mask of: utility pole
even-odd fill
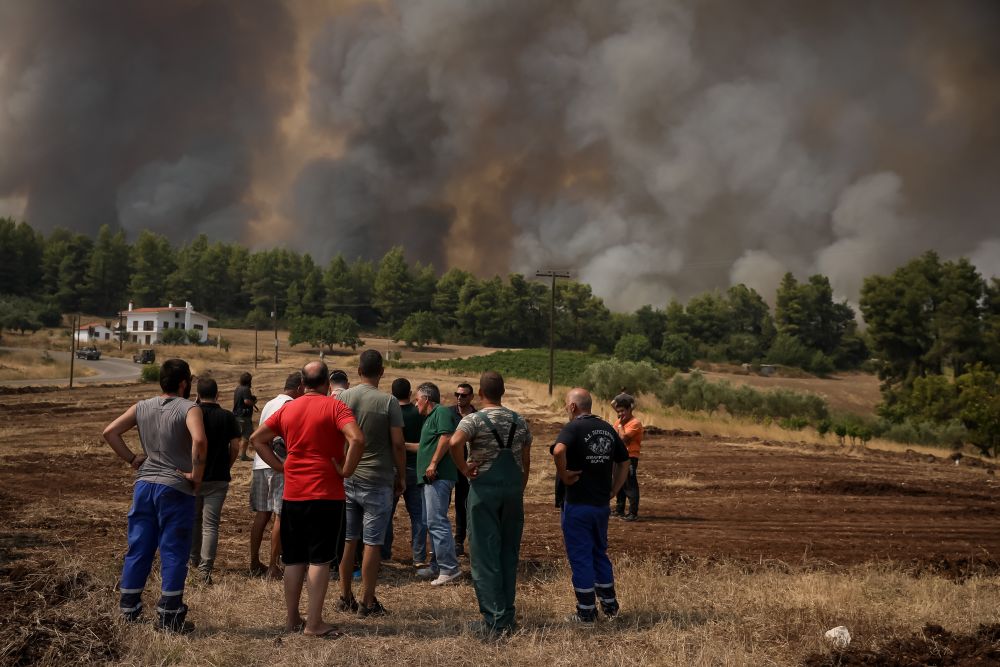
[[[274,362],[277,366],[279,362],[279,357],[278,328],[277,313],[276,300],[276,296],[273,296],[273,309],[271,315],[272,315],[274,331]]]
[[[569,278],[571,274],[567,271],[549,270],[541,270],[536,272],[536,277],[551,277],[550,323],[549,350],[549,379],[548,392],[551,397],[553,393],[554,375],[554,329],[556,286],[556,278]]]
[[[70,364],[69,389],[73,388],[74,375],[76,352],[76,347],[77,337],[79,330],[79,315],[72,315],[70,320],[71,328],[71,349]]]
[[[120,353],[123,349],[123,341],[125,330],[125,322],[124,317],[120,311],[119,316],[119,324],[118,331],[119,343],[119,347]]]
[[[254,332],[255,336],[254,337],[255,343],[254,348],[255,346],[254,355],[254,369],[257,370],[258,356],[258,324],[254,323]]]

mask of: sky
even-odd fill
[[[25,220],[44,233],[60,227],[93,234],[103,223],[124,229],[132,240],[145,228],[183,244],[199,234],[256,248],[285,247],[309,253],[322,263],[334,256],[376,258],[400,244],[410,259],[489,274],[568,269],[617,310],[634,309],[744,282],[771,300],[783,273],[828,275],[838,297],[855,301],[864,276],[886,272],[930,249],[946,258],[969,257],[986,277],[1000,272],[1000,4],[991,0],[853,0],[830,2],[699,0],[404,0],[394,1],[209,0],[0,0],[0,214]]]

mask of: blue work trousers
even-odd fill
[[[122,614],[128,617],[137,617],[143,608],[141,598],[157,549],[160,553],[162,588],[157,610],[161,612],[174,612],[182,608],[182,599],[193,536],[195,497],[165,485],[140,481],[135,484],[132,505],[128,515],[128,549],[125,557],[120,586],[120,605]]]
[[[572,581],[577,600],[577,612],[582,619],[593,619],[596,615],[596,598],[600,597],[602,606],[608,614],[617,613],[618,605],[615,594],[612,564],[607,554],[608,538],[609,507],[564,502],[561,517],[561,525],[572,574]]]

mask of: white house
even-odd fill
[[[90,323],[81,325],[75,334],[76,341],[80,343],[95,343],[105,341],[117,340],[117,334],[103,323],[97,322]]]
[[[142,344],[153,344],[158,342],[161,334],[168,329],[196,330],[201,332],[201,342],[206,342],[208,337],[208,323],[213,319],[195,311],[192,304],[187,301],[183,307],[176,307],[170,302],[166,307],[144,308],[134,308],[130,301],[128,310],[119,313],[125,320],[127,340]]]

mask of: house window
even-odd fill
[[[110,334],[106,332],[104,335],[104,340],[109,340],[110,338]]]
[[[193,329],[200,331],[201,331],[204,329],[203,325],[198,324],[194,324],[193,327]]]
[[[179,326],[182,330],[185,329],[185,323],[181,322],[180,321]]]
[[[155,320],[145,320],[143,323],[143,331],[155,331]]]
[[[132,323],[133,327],[133,331],[138,331],[138,324],[139,324],[138,320],[134,320]]]
[[[179,319],[179,312],[177,311],[175,311],[174,316],[175,314],[175,319]]]
[[[165,329],[170,329],[169,322],[165,321],[164,323],[163,321],[163,328]]]

